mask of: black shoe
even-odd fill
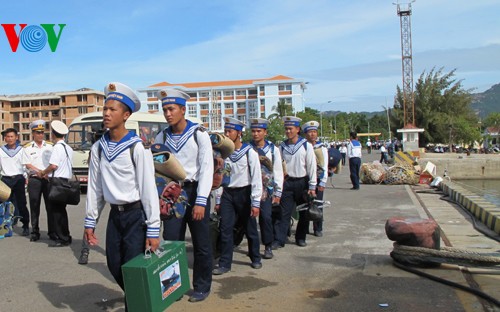
[[[23,227],[23,230],[21,235],[24,236],[29,236],[30,234],[29,227]]]
[[[188,301],[193,303],[195,302],[199,302],[204,300],[209,296],[210,292],[196,292],[196,291],[192,293],[192,294],[188,300]]]
[[[358,188],[352,187],[351,190],[359,190],[359,186]]]
[[[78,263],[82,265],[86,265],[88,263],[88,259],[89,253],[87,250],[82,250]]]
[[[307,246],[306,242],[304,241],[306,240],[297,240],[296,243],[297,246],[302,247],[303,247]]]
[[[272,259],[274,255],[273,256],[272,247],[271,245],[267,245],[265,248],[263,258],[266,259]]]
[[[259,260],[259,262],[253,262],[251,263],[251,267],[254,269],[260,269],[262,268],[262,264]]]
[[[322,237],[323,236],[322,231],[315,231],[314,234],[316,237]]]
[[[221,267],[215,267],[217,268],[213,269],[212,274],[215,275],[222,275],[230,271],[230,269],[229,268]]]
[[[59,240],[54,243],[49,245],[48,247],[65,247],[70,245],[71,243],[68,241],[63,241]]]
[[[271,248],[272,250],[276,250],[285,246],[277,241],[276,241],[271,244]]]
[[[33,242],[38,241],[40,238],[40,233],[31,233],[30,241]]]

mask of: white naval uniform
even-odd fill
[[[317,166],[316,159],[312,145],[300,136],[296,144],[287,144],[287,141],[282,142],[280,146],[281,155],[286,164],[286,171],[288,176],[294,178],[299,178],[308,176],[309,180],[309,190],[316,190],[317,181],[316,166]]]
[[[0,176],[9,176],[23,175],[25,171],[24,172],[23,157],[23,149],[20,145],[16,145],[15,149],[8,149],[7,145],[3,145],[0,149]]]
[[[51,154],[53,148],[53,144],[51,142],[43,141],[40,147],[37,143],[33,141],[25,145],[24,144],[23,155],[23,165],[30,164],[40,170],[43,170],[49,166],[50,162],[49,162]],[[35,172],[29,172],[29,176],[35,174]]]
[[[251,207],[260,208],[260,201],[262,194],[262,176],[259,157],[256,151],[248,144],[243,144],[239,150],[235,150],[226,160],[226,162],[230,168],[230,180],[227,187],[232,188],[239,188],[251,185]]]
[[[49,158],[49,163],[58,167],[49,177],[60,177],[70,179],[72,176],[72,169],[73,149],[62,140],[54,144],[50,159]]]
[[[273,144],[265,139],[265,143],[264,147],[260,148],[264,153],[267,158],[272,162],[273,166],[273,178],[275,185],[273,196],[280,197],[282,193],[284,180],[282,160],[281,154],[278,148]],[[259,147],[254,146],[255,149]],[[259,156],[258,152],[257,153]]]
[[[323,156],[323,165],[322,163],[321,167],[323,170],[323,174],[322,176],[318,176],[319,182],[319,186],[321,187],[325,187],[327,182],[328,176],[328,159],[329,159],[328,155],[328,151],[326,147],[323,143],[318,141],[314,146],[315,150],[317,148],[321,148]]]
[[[155,182],[153,157],[151,151],[145,149],[142,143],[141,138],[131,132],[118,143],[109,141],[109,136],[105,135],[92,146],[89,167],[89,175],[86,208],[85,228],[95,228],[97,219],[103,209],[106,202],[117,205],[122,205],[135,202],[140,200],[145,213],[147,229],[146,238],[159,238],[160,227],[159,199]],[[129,148],[134,142],[133,163]]]
[[[207,132],[198,130],[200,125],[187,120],[187,125],[182,134],[179,136],[172,135],[170,128],[167,128],[165,136],[165,131],[160,132],[155,139],[155,143],[165,144],[176,158],[181,164],[186,172],[186,181],[198,181],[196,204],[205,207],[207,203],[208,196],[210,195],[213,179],[213,172],[214,168],[212,147],[210,138]],[[194,155],[198,155],[198,157],[191,157]]]

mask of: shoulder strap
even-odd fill
[[[129,147],[131,160],[135,169],[136,165],[133,155],[136,144],[140,143],[138,142],[136,142]],[[99,161],[101,160],[102,148],[100,144],[98,144],[98,157]]]

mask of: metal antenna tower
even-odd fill
[[[401,40],[402,64],[403,92],[404,123],[404,126],[409,125],[415,126],[414,107],[413,82],[412,48],[411,31],[411,3],[415,2],[415,0],[406,4],[397,3],[397,13],[400,18]]]

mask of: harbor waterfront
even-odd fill
[[[276,251],[273,259],[263,261],[263,269],[256,271],[248,265],[246,241],[235,250],[232,271],[220,277],[214,277],[211,294],[202,304],[189,303],[186,296],[171,306],[168,311],[188,311],[200,309],[207,311],[413,311],[496,311],[493,307],[473,295],[401,270],[392,265],[390,254],[393,242],[387,239],[384,227],[387,219],[394,216],[432,218],[437,221],[442,231],[442,246],[450,246],[485,253],[499,252],[500,243],[488,238],[474,229],[469,215],[456,205],[440,199],[441,195],[417,191],[429,189],[424,186],[392,185],[362,185],[359,191],[350,190],[349,169],[344,167],[340,174],[334,177],[335,188],[330,187],[325,190],[325,199],[332,202],[332,206],[325,210],[324,237],[308,236],[308,246],[303,248],[290,244]],[[41,213],[42,236],[39,242],[30,242],[28,238],[20,236],[21,230],[18,226],[13,237],[0,240],[3,249],[0,258],[5,271],[0,277],[3,287],[0,295],[1,311],[30,311],[34,307],[41,311],[124,311],[123,293],[113,280],[107,268],[104,251],[105,229],[109,207],[106,207],[97,229],[101,244],[91,250],[88,265],[78,265],[83,227],[85,194],[82,199],[78,206],[69,206],[68,211],[73,242],[69,248],[48,248],[45,213]],[[426,272],[465,285],[473,285],[499,300],[500,286],[500,275],[488,274],[488,270],[481,270],[442,264],[440,268],[420,269]],[[192,246],[188,236],[187,243],[189,274],[192,275]],[[381,157],[378,153],[364,155],[363,162],[370,162]]]

